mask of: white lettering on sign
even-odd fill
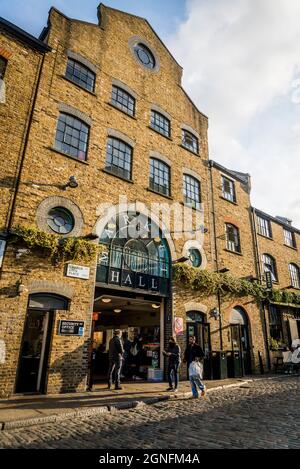
[[[132,286],[132,281],[130,276],[129,273],[126,277],[125,282],[124,280],[124,285],[128,284]]]
[[[119,282],[119,277],[120,273],[115,271],[111,271],[111,282]]]
[[[83,279],[89,279],[90,272],[90,268],[88,267],[70,264],[68,264],[66,276],[71,277]]]

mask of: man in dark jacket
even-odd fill
[[[166,391],[172,391],[176,392],[178,389],[178,380],[179,370],[181,359],[181,350],[174,337],[170,337],[168,347],[164,353],[168,358],[168,375],[169,387]],[[173,378],[174,380],[174,389],[173,386]]]
[[[120,385],[120,374],[122,365],[122,361],[124,353],[123,345],[121,339],[121,330],[114,330],[114,337],[110,340],[109,347],[109,360],[108,383],[108,388],[111,389],[113,381],[113,373],[114,375],[115,389],[123,389]]]
[[[201,360],[204,358],[204,353],[200,345],[197,344],[195,336],[190,336],[189,338],[189,342],[184,354],[184,362],[187,362],[188,368],[190,364],[190,363],[194,361],[195,361],[195,357]]]

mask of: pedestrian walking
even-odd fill
[[[193,398],[198,398],[199,396],[198,389],[196,388],[199,388],[201,392],[201,396],[205,396],[205,388],[206,390],[204,383],[202,382],[203,376],[203,359],[200,359],[196,357],[195,360],[190,363],[189,368],[189,379],[190,381]]]
[[[184,355],[184,362],[186,362],[188,366],[194,361],[195,361],[195,358],[203,359],[204,357],[204,353],[200,345],[197,344],[195,336],[189,336],[189,342],[185,350]]]
[[[176,341],[175,337],[170,337],[167,350],[163,352],[168,358],[168,375],[169,387],[167,391],[177,392],[178,388],[179,376],[179,371],[181,360],[181,351],[180,347]],[[174,380],[174,386],[172,385]]]
[[[111,389],[114,380],[116,390],[122,389],[120,382],[120,374],[121,370],[124,351],[123,345],[121,339],[121,330],[114,330],[114,337],[110,340],[109,345],[109,360],[108,383],[108,388]]]

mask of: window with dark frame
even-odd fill
[[[139,43],[134,46],[134,52],[136,56],[142,65],[144,65],[146,68],[153,69],[155,68],[156,62],[154,56],[147,46],[141,43]]]
[[[184,202],[185,204],[190,206],[199,210],[200,208],[201,201],[200,182],[195,178],[189,175],[185,174],[183,176],[183,190]]]
[[[157,111],[151,110],[151,118],[150,127],[154,129],[160,133],[165,136],[170,137],[170,123],[169,119]]]
[[[5,57],[0,56],[0,79],[2,79],[3,81],[4,78],[7,65],[7,59],[3,58]]]
[[[269,322],[270,334],[271,338],[277,341],[282,341],[283,339],[283,331],[281,313],[279,309],[275,306],[270,304],[269,307]]]
[[[186,148],[197,154],[199,153],[199,149],[198,138],[190,132],[186,130],[183,129],[182,132],[182,145]]]
[[[114,85],[112,87],[112,104],[113,104],[121,109],[128,114],[132,116],[136,115],[135,114],[135,98],[127,92],[119,87]]]
[[[266,237],[271,238],[272,238],[272,234],[270,221],[266,218],[264,218],[258,215],[257,217],[258,229],[258,233]]]
[[[88,67],[77,61],[69,58],[67,64],[66,77],[75,83],[88,90],[89,91],[94,92],[95,84],[95,73],[91,71]]]
[[[71,115],[63,113],[60,113],[58,121],[57,126],[55,141],[55,148],[63,152],[80,160],[86,161],[87,157],[87,153],[89,134],[89,126],[79,119]]]
[[[227,200],[232,202],[236,202],[236,198],[235,187],[234,181],[231,180],[223,176],[222,177],[222,196]]]
[[[266,272],[270,272],[271,274],[272,281],[277,282],[278,279],[277,274],[276,262],[274,258],[268,254],[262,254],[263,271]]]
[[[226,230],[227,248],[231,251],[240,253],[241,251],[240,239],[239,230],[237,227],[231,224],[226,224]]]
[[[291,282],[291,285],[295,288],[300,288],[300,272],[299,268],[296,264],[290,263],[289,266],[289,270]]]
[[[150,161],[150,174],[149,185],[150,189],[151,189],[164,195],[170,196],[170,168],[168,165],[157,159],[151,158]]]
[[[286,229],[283,229],[284,235],[284,244],[290,247],[296,248],[295,234],[291,231]]]
[[[126,179],[131,180],[132,170],[132,147],[123,141],[119,139],[113,137],[109,137],[107,142],[106,157],[106,162],[105,169],[110,172],[116,175]]]

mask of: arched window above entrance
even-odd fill
[[[230,324],[234,324],[247,325],[247,318],[246,314],[242,308],[238,306],[236,306],[236,307],[232,309],[230,317]]]
[[[191,311],[186,313],[186,322],[195,322],[204,323],[205,321],[204,314],[200,312],[196,311]]]
[[[68,310],[69,300],[62,296],[48,293],[42,294],[44,293],[34,294],[30,295],[28,308],[33,309],[48,310]]]

